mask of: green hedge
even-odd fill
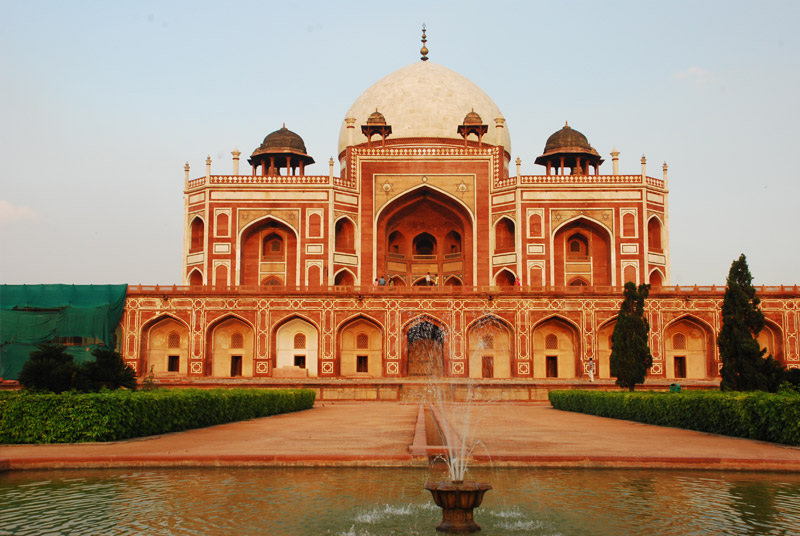
[[[22,391],[0,396],[0,443],[68,443],[94,441],[109,441],[167,433],[307,409],[313,406],[315,398],[314,390],[220,389],[203,390],[193,389],[163,389],[152,391],[103,391],[96,393],[35,394]]]
[[[552,406],[557,409],[664,426],[689,429],[718,434],[800,446],[800,396],[791,393],[779,394],[756,392],[687,391],[674,393],[652,392],[612,392],[576,390],[550,391],[549,398]]]

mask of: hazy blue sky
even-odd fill
[[[190,162],[193,177],[204,175],[206,154],[213,158],[212,174],[230,173],[233,148],[247,155],[283,123],[303,137],[317,163],[306,172],[327,175],[327,160],[336,153],[339,127],[349,106],[367,87],[390,72],[418,60],[420,25],[427,23],[431,59],[471,79],[492,97],[506,117],[512,140],[512,158],[521,157],[523,175],[544,173],[533,161],[542,151],[547,137],[569,120],[607,160],[600,172],[611,173],[609,152],[615,147],[621,152],[621,173],[639,173],[641,155],[648,156],[648,175],[660,177],[662,162],[669,163],[672,284],[723,284],[731,261],[744,251],[757,284],[800,283],[800,135],[800,31],[800,2],[644,2],[506,2],[500,1],[312,2],[148,2],[13,2],[2,0],[0,36],[0,283],[180,283],[184,162]]]

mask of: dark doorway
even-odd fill
[[[168,372],[179,372],[179,364],[180,360],[179,356],[175,355],[169,355],[168,358]]]
[[[443,360],[443,353],[444,333],[439,327],[427,321],[422,321],[410,328],[407,333],[408,368],[407,372],[408,376],[443,376],[444,371]]]
[[[546,356],[546,377],[551,378],[558,378],[558,356]]]
[[[238,355],[232,355],[231,358],[231,377],[242,376],[242,356]]]
[[[306,368],[306,356],[304,355],[295,355],[294,358],[294,366],[304,369]]]
[[[674,378],[686,378],[686,356],[674,356]]]
[[[493,356],[489,355],[484,355],[482,359],[482,378],[493,378],[494,376],[493,360]]]
[[[356,373],[368,373],[368,356],[364,355],[358,355],[356,358]]]

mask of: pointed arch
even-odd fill
[[[255,339],[256,330],[251,322],[242,316],[235,313],[228,313],[208,323],[205,332],[206,345],[205,366],[205,375],[218,378],[252,377],[254,373]],[[233,335],[239,333],[242,338],[242,346],[237,348],[232,343],[234,339]]]
[[[375,244],[372,260],[372,269],[375,274],[385,273],[402,276],[409,286],[414,284],[416,274],[429,271],[443,279],[456,274],[464,281],[472,282],[477,264],[474,254],[476,239],[474,230],[475,218],[470,208],[459,198],[428,183],[425,183],[405,191],[378,208],[373,225],[373,233]]]
[[[204,279],[202,271],[198,268],[193,268],[190,272],[187,277],[188,284],[192,287],[199,287],[204,285]]]
[[[347,215],[345,215],[338,218],[334,224],[334,237],[335,251],[356,254],[356,242],[357,226],[354,220]]]
[[[271,333],[272,349],[273,372],[283,376],[317,377],[319,373],[319,367],[320,329],[318,324],[304,315],[298,314],[292,314],[275,323]],[[305,337],[305,348],[299,349],[295,348],[295,336],[302,333]]]
[[[714,358],[716,344],[713,327],[707,322],[691,314],[685,314],[668,322],[663,329],[662,344],[664,348],[664,376],[669,379],[710,379],[716,377],[718,373]],[[674,342],[681,339],[678,334],[683,335],[684,348],[674,348]]]
[[[334,279],[334,285],[339,286],[356,286],[358,281],[354,273],[348,268],[342,268],[335,272]]]
[[[557,226],[550,235],[550,245],[553,256],[550,275],[552,283],[557,286],[568,285],[570,277],[581,276],[589,286],[604,286],[615,285],[617,280],[615,249],[615,240],[612,232],[601,222],[585,214],[582,214],[566,220]],[[571,251],[570,240],[576,241],[579,251]],[[580,245],[585,245],[585,259]]]
[[[363,314],[357,314],[341,322],[337,330],[337,355],[338,374],[342,376],[366,376],[375,378],[382,377],[384,373],[383,347],[384,331],[382,327],[375,319]]]
[[[513,219],[507,216],[501,216],[494,224],[495,249],[494,250],[495,254],[514,251],[516,247],[516,225]]]
[[[496,273],[494,279],[494,285],[501,287],[513,287],[516,280],[516,276],[513,271],[507,268],[503,268]]]
[[[469,324],[466,331],[467,341],[467,355],[469,366],[469,378],[512,378],[515,374],[514,345],[513,328],[508,322],[497,316],[491,314],[482,316]]]
[[[663,253],[663,248],[662,244],[663,240],[663,224],[659,217],[653,214],[648,220],[647,225],[648,247],[648,251],[658,253]]]
[[[650,273],[648,278],[648,282],[653,289],[657,289],[662,287],[664,280],[664,276],[660,268],[654,268]]]
[[[189,325],[183,320],[175,316],[167,314],[162,314],[143,324],[141,330],[141,343],[140,347],[144,349],[141,353],[137,369],[140,376],[152,372],[156,376],[185,376],[189,373],[190,341],[190,334]],[[178,337],[178,346],[169,343],[174,342],[175,333]]]
[[[298,250],[299,239],[300,235],[296,226],[273,214],[269,214],[252,221],[240,230],[237,237],[238,265],[236,272],[236,284],[242,285],[257,286],[268,276],[273,275],[279,277],[287,286],[294,286],[299,284],[300,270],[300,256]],[[270,251],[264,258],[264,238],[273,233],[282,239],[284,249],[281,258],[272,258]]]
[[[535,323],[532,330],[533,344],[533,377],[538,378],[574,378],[580,375],[581,366],[580,359],[581,353],[580,338],[581,330],[575,323],[559,315],[551,315]],[[556,336],[556,348],[547,348],[546,340],[549,335]]]
[[[449,352],[450,344],[449,327],[444,321],[427,314],[420,314],[408,320],[401,328],[402,338],[401,368],[403,376],[452,376],[452,357]]]
[[[444,286],[453,287],[459,287],[463,286],[463,282],[458,276],[454,275],[450,276],[445,279]]]
[[[785,366],[787,365],[786,357],[784,351],[784,339],[782,330],[777,323],[765,317],[764,326],[757,339],[761,348],[765,348],[767,351],[764,355],[766,357],[770,355],[782,365]]]
[[[190,228],[190,240],[189,253],[196,253],[204,250],[205,242],[205,220],[199,215],[195,215],[191,221],[189,226]]]
[[[595,339],[596,357],[596,369],[598,379],[605,378],[611,378],[610,371],[610,356],[612,349],[611,339],[618,319],[617,314],[611,318],[607,319],[598,326]]]

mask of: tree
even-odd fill
[[[639,285],[638,290],[634,283],[626,282],[624,290],[624,297],[612,337],[612,352],[610,358],[610,374],[617,378],[616,385],[634,391],[636,384],[643,383],[648,370],[652,364],[652,357],[648,343],[649,324],[644,315],[644,302],[649,293],[650,285],[645,284]]]
[[[766,349],[761,348],[757,338],[764,325],[764,316],[759,306],[760,301],[752,284],[752,278],[747,263],[746,258],[744,254],[732,263],[727,280],[727,286],[722,305],[722,325],[717,341],[722,362],[721,377],[721,389],[742,391],[763,390],[776,392],[783,375],[783,367],[769,355],[765,360]]]
[[[72,356],[67,353],[64,345],[42,344],[37,346],[37,350],[31,352],[30,357],[23,366],[18,378],[21,384],[28,389],[49,391],[60,393],[71,389],[73,382],[78,370]]]

